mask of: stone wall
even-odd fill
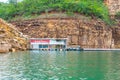
[[[116,13],[116,12],[120,11],[120,0],[104,0],[105,3],[108,7],[110,15],[115,15]]]
[[[20,21],[10,22],[15,25],[16,25],[17,28],[22,32],[27,35],[31,36],[33,38],[68,38],[68,45],[79,45],[84,48],[113,48],[114,46],[114,40],[112,38],[112,30],[103,23],[105,22],[94,20],[85,21],[80,19],[70,19],[66,18],[68,19],[40,19]]]

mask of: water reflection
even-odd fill
[[[86,51],[79,52],[77,51],[55,51],[25,51],[27,52],[23,52],[4,54],[0,54],[0,80],[120,80],[120,64],[119,59],[120,61],[120,55],[118,51],[117,52],[115,51],[110,52],[106,51],[100,52],[92,51],[94,52]]]

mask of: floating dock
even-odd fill
[[[45,48],[47,49],[43,48],[44,49],[39,48],[41,49],[31,49],[29,50],[34,50],[47,51],[83,51],[83,49],[81,48],[71,48],[59,49],[52,49],[54,48],[49,49]]]
[[[47,51],[120,51],[120,49],[110,49],[98,48],[81,48],[77,47],[79,48],[72,48],[74,47],[70,48],[59,49],[55,48],[57,49],[50,48],[52,49],[45,48],[41,49],[43,48],[37,49],[31,49],[29,50],[34,50]]]
[[[83,48],[84,51],[120,51],[120,49],[116,49],[106,48]]]

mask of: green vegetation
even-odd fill
[[[120,19],[120,12],[117,12],[115,16],[116,19]]]
[[[12,2],[8,3],[0,3],[0,17],[7,20],[14,18],[17,16],[31,16],[36,14],[40,14],[47,11],[63,11],[69,13],[67,14],[71,13],[75,13],[73,12],[83,14],[87,16],[94,16],[98,18],[100,18],[106,22],[109,23],[108,9],[106,7],[103,3],[103,0],[24,0],[21,2],[15,3],[15,1],[13,0],[8,0]]]

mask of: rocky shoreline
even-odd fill
[[[0,53],[8,52],[11,51],[13,52],[21,50],[27,50],[29,47],[29,39],[27,35],[32,38],[68,38],[68,46],[72,46],[77,45],[82,47],[83,48],[120,48],[120,30],[119,26],[120,20],[118,20],[118,23],[112,27],[106,24],[101,20],[95,19],[87,19],[87,17],[85,18],[78,18],[42,18],[25,20],[13,21],[9,22],[12,24],[9,24],[0,18]],[[24,34],[26,35],[23,35]]]
[[[1,19],[0,20],[0,53],[2,53],[11,52],[9,51],[13,52],[21,50],[25,50],[28,49],[28,37],[24,35],[19,31],[17,30],[19,29],[15,28],[12,24],[9,24],[5,21]]]

